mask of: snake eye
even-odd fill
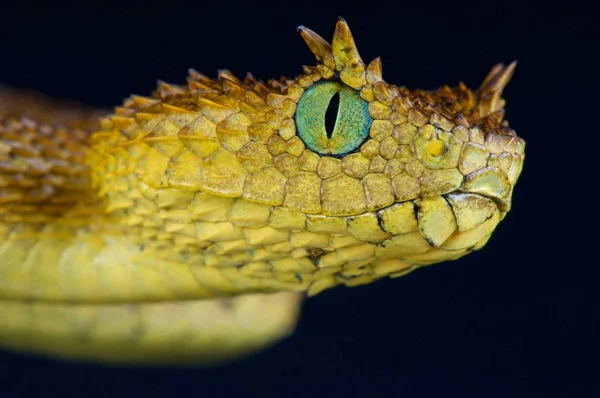
[[[357,91],[343,84],[333,81],[323,81],[315,84],[306,90],[298,103],[295,118],[299,136],[309,149],[322,155],[342,156],[357,149],[362,144],[369,134],[369,130],[373,120],[369,114],[367,102],[362,99]]]

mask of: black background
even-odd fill
[[[70,363],[0,352],[0,397],[43,396],[258,396],[545,397],[600,397],[598,263],[596,224],[593,220],[597,181],[588,165],[598,157],[598,69],[594,59],[599,43],[597,6],[590,3],[539,4],[423,2],[411,1],[344,3],[306,1],[266,6],[253,2],[236,4],[226,1],[186,5],[169,2],[95,8],[0,5],[0,82],[17,87],[31,87],[56,97],[75,98],[93,106],[115,106],[131,93],[148,94],[159,78],[172,83],[183,83],[189,66],[214,77],[217,68],[229,68],[242,77],[246,70],[263,79],[300,73],[300,65],[315,62],[294,28],[302,23],[330,40],[338,14],[347,19],[365,61],[381,55],[386,81],[410,87],[432,88],[461,81],[477,87],[493,64],[518,59],[516,74],[505,92],[509,122],[528,143],[523,174],[515,191],[513,209],[485,248],[458,261],[422,269],[406,277],[356,288],[331,290],[307,301],[299,327],[291,338],[260,354],[233,364],[214,368],[120,368]]]

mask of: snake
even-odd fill
[[[331,43],[303,25],[297,29],[316,60],[316,66],[304,66],[298,77],[262,81],[249,74],[241,79],[228,70],[220,70],[214,79],[191,69],[185,85],[160,81],[151,96],[132,96],[109,112],[6,88],[0,90],[0,348],[71,360],[126,364],[215,364],[233,360],[263,349],[292,334],[304,299],[339,285],[351,287],[403,276],[419,268],[460,257],[482,248],[510,209],[514,187],[522,169],[525,143],[506,122],[502,93],[517,64],[494,66],[477,90],[470,89],[463,83],[431,90],[412,89],[384,82],[380,57],[366,64],[359,54],[347,22],[339,18]]]

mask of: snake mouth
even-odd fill
[[[473,192],[461,189],[455,192],[457,193],[466,194],[470,194],[479,196],[479,197],[488,199],[494,202],[498,209],[502,213],[506,213],[510,211],[511,207],[511,203],[510,196],[507,198],[503,198],[499,197],[495,194],[487,194],[479,192]],[[443,196],[446,197],[446,195]]]

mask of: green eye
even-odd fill
[[[369,130],[373,120],[369,114],[367,102],[362,99],[356,90],[337,82],[325,81],[316,84],[307,89],[298,103],[295,118],[299,136],[306,145],[313,151],[323,155],[342,156],[357,149],[369,135]]]

